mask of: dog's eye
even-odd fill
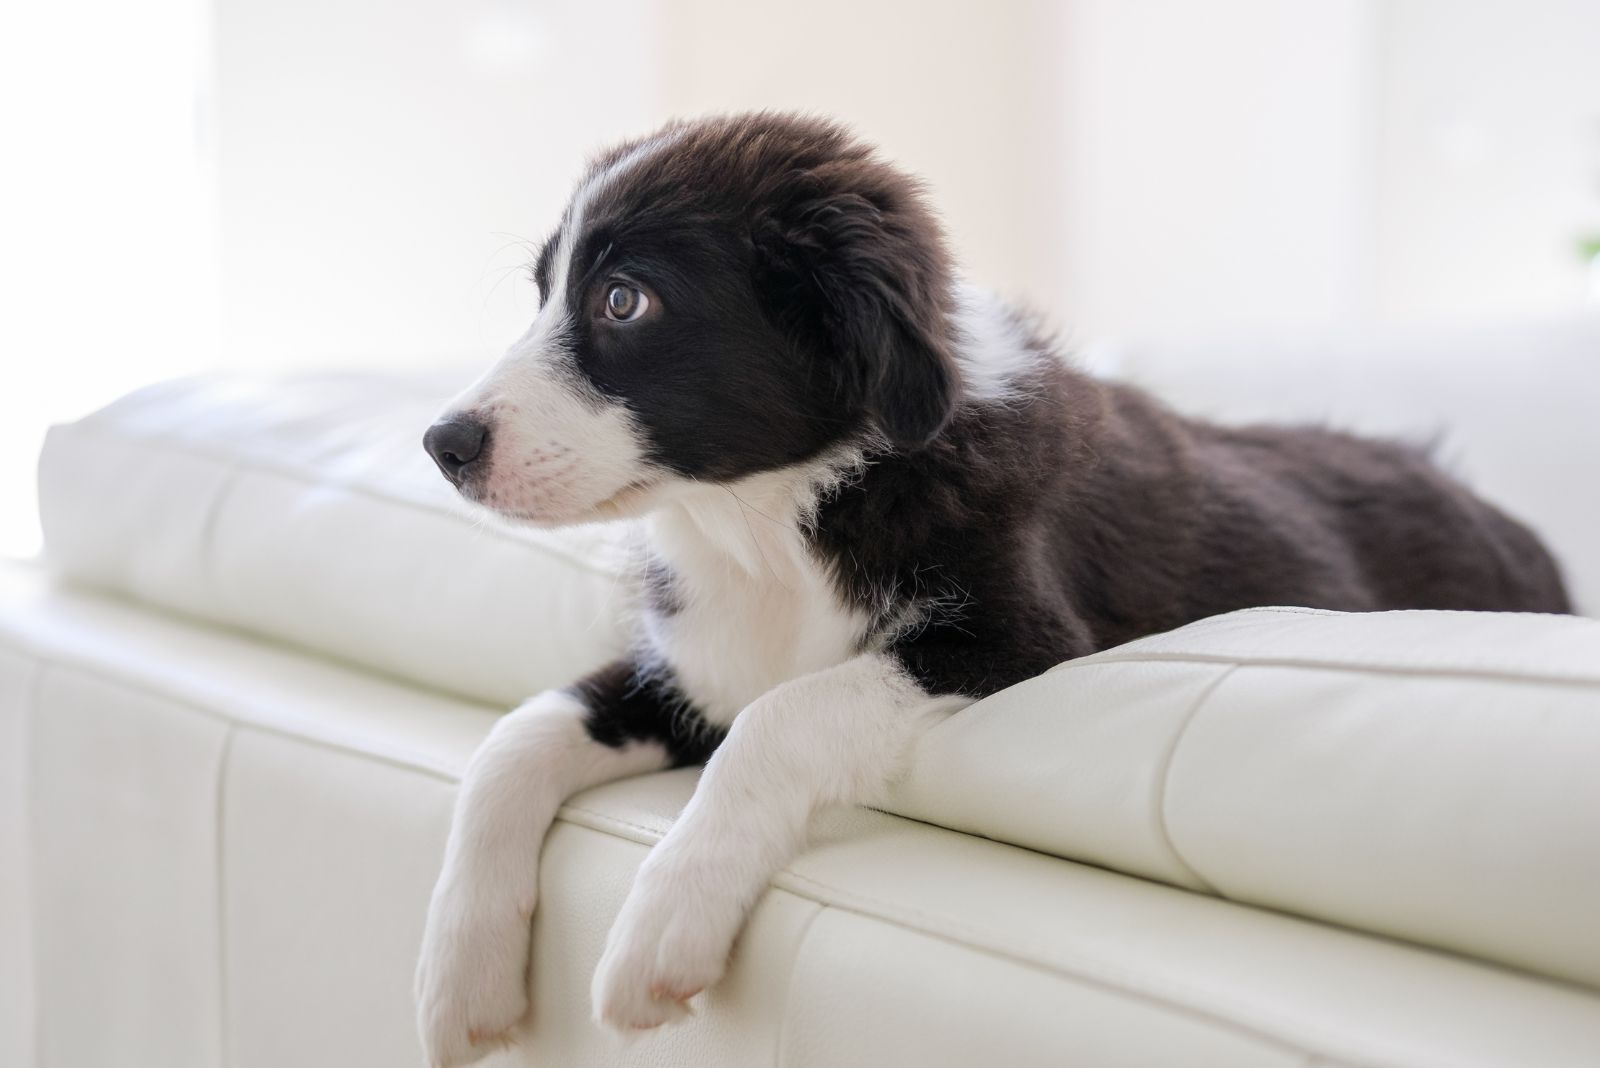
[[[608,318],[617,322],[631,322],[639,319],[649,307],[649,299],[642,291],[635,287],[621,283],[613,285],[608,289],[605,300],[605,313]]]

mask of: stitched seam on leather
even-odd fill
[[[785,982],[782,1007],[777,1025],[773,1063],[775,1068],[783,1068],[785,1050],[793,996],[794,980],[805,945],[817,920],[828,908],[826,904],[812,901],[815,907],[806,920],[799,937],[795,942],[794,953]]]
[[[556,820],[566,822],[649,846],[656,844],[667,833],[667,828],[649,826],[607,813],[573,804],[569,802],[558,808]],[[642,837],[619,832],[623,828],[638,832]],[[589,816],[590,820],[569,818],[578,814]]]
[[[1221,898],[1226,898],[1213,881],[1203,876],[1178,848],[1169,828],[1166,810],[1166,803],[1175,756],[1191,725],[1218,688],[1239,670],[1239,665],[1233,665],[1220,672],[1196,697],[1180,722],[1160,760],[1154,782],[1152,804],[1157,832],[1164,846],[1180,867],[1185,872],[1209,894]]]
[[[31,1041],[27,1052],[41,1065],[45,1063],[45,1028],[43,999],[39,996],[42,989],[41,960],[37,938],[38,918],[35,912],[38,895],[35,884],[38,874],[34,845],[36,836],[35,815],[39,810],[34,781],[33,738],[43,690],[44,678],[51,665],[36,659],[33,664],[24,702],[22,736],[21,742],[24,808],[22,824],[27,875],[23,882],[26,936],[29,958],[27,971],[31,989]]]
[[[860,906],[844,900],[825,903],[824,908],[849,913],[948,943],[966,950],[1046,972],[1062,979],[1094,987],[1153,1006],[1162,1011],[1187,1016],[1305,1056],[1317,1055],[1306,1044],[1230,1014],[1230,1007],[1211,1007],[1182,1000],[1192,989],[1166,990],[1131,972],[1100,962],[1087,963],[1054,954],[1041,954],[991,934],[912,909],[845,892],[840,897],[858,899]],[[1251,1014],[1264,1017],[1270,1025],[1289,1031],[1306,1030],[1303,1025],[1252,1009]],[[823,891],[841,892],[804,876],[793,876],[797,882],[808,883]],[[922,926],[878,910],[872,906],[905,912]],[[1376,1061],[1362,1061],[1363,1068],[1374,1068],[1385,1063],[1380,1053]],[[794,894],[791,887],[779,887]]]
[[[71,433],[87,432],[92,436],[118,438],[127,443],[227,465],[237,472],[271,475],[295,481],[307,486],[338,490],[409,510],[471,524],[470,516],[445,506],[437,505],[387,492],[370,484],[352,481],[320,480],[302,469],[287,465],[275,465],[248,454],[230,454],[210,452],[175,439],[158,436],[132,434],[119,427],[114,429],[93,424],[76,423],[66,425]],[[522,540],[492,526],[483,526],[480,533],[502,542],[552,556],[599,576],[616,578],[622,570],[603,567],[586,556],[542,543]]]
[[[1207,1007],[1204,994],[1184,986],[1165,990],[1134,973],[1100,961],[1088,962],[1036,951],[990,932],[912,907],[847,890],[784,869],[770,882],[772,886],[828,908],[837,908],[973,950],[1014,961],[1150,1002],[1161,1008],[1196,1016],[1306,1055],[1316,1053],[1303,1044],[1229,1014],[1240,1010],[1226,1006]],[[666,831],[578,805],[567,804],[557,813],[560,821],[641,844],[654,845]],[[1307,1032],[1305,1025],[1250,1007],[1242,1015],[1254,1016],[1285,1032]],[[1392,1063],[1375,1050],[1362,1053],[1369,1068]],[[1321,1043],[1338,1049],[1341,1039],[1310,1028],[1309,1032]],[[1322,1055],[1339,1057],[1341,1063],[1353,1063],[1346,1053]],[[618,831],[622,828],[642,833],[643,838]],[[592,820],[570,818],[575,815],[592,817]]]
[[[1369,674],[1437,678],[1459,678],[1591,688],[1600,688],[1600,677],[1552,672],[1541,674],[1519,672],[1509,669],[1467,667],[1458,665],[1414,665],[1384,664],[1288,657],[1246,657],[1199,653],[1144,653],[1118,655],[1114,651],[1058,665],[1046,673],[1051,673],[1100,664],[1177,663],[1225,664],[1244,667],[1289,667],[1352,674]]]
[[[181,710],[221,724],[225,729],[214,796],[217,902],[217,924],[218,1040],[222,1065],[231,1064],[229,1006],[227,972],[227,915],[225,898],[223,796],[234,740],[239,730],[254,729],[350,755],[354,755],[414,771],[428,770],[403,765],[364,750],[344,748],[301,735],[262,728],[179,698],[77,665],[18,650],[13,650],[33,658],[37,668],[30,698],[30,725],[38,706],[38,698],[46,671],[76,672],[106,684],[120,686],[132,693],[169,704]],[[35,997],[35,1051],[43,1051],[43,1006],[36,996],[40,986],[38,971],[39,959],[35,949],[32,956]],[[31,874],[27,888],[31,901],[33,891]],[[25,762],[25,772],[31,772],[32,760]],[[31,820],[27,826],[30,842],[32,837]],[[30,811],[38,811],[30,796]]]
[[[217,930],[218,1042],[222,1066],[231,1064],[230,1034],[231,1028],[230,996],[228,964],[228,922],[226,882],[226,792],[231,763],[233,743],[239,729],[238,724],[230,722],[226,726],[220,754],[215,790],[214,807],[216,864],[215,873],[217,900]]]
[[[285,636],[180,606],[141,600],[133,591],[94,582],[66,572],[51,572],[51,580],[80,596],[110,603],[122,611],[133,611],[280,653],[400,689],[439,696],[484,711],[504,713],[507,703],[496,701],[437,682],[429,682],[354,656],[348,656]],[[11,629],[0,620],[0,642],[39,659],[58,654],[41,651],[42,646],[30,642],[28,634]],[[63,664],[79,662],[58,658]]]
[[[48,655],[33,649],[13,645],[9,647],[35,659],[41,666],[79,673],[102,683],[123,688],[133,693],[163,701],[203,717],[221,722],[242,730],[249,730],[376,762],[400,769],[420,773],[450,784],[460,784],[461,773],[426,761],[397,754],[379,752],[351,743],[277,727],[259,721],[233,715],[136,680],[74,661]]]
[[[1411,611],[1442,615],[1477,616],[1490,612],[1497,617],[1523,617],[1527,616],[1548,617],[1554,616],[1564,620],[1575,620],[1585,624],[1600,622],[1588,616],[1575,614],[1571,615],[1530,610],[1495,610],[1430,608],[1426,609],[1403,609],[1390,611]],[[1360,611],[1345,611],[1292,606],[1258,606],[1237,611],[1242,613],[1261,614],[1306,615],[1329,617],[1367,614]]]

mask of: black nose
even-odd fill
[[[434,423],[425,434],[423,444],[446,478],[453,483],[459,484],[465,476],[465,469],[481,456],[487,436],[487,426],[471,416],[457,416]]]

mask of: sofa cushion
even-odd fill
[[[1438,612],[1344,614],[1295,609],[1256,609],[1220,617],[1068,663],[955,715],[926,736],[893,808],[921,820],[1235,899],[1450,949],[1600,987],[1600,657],[1600,621],[1556,616]]]
[[[541,533],[490,526],[473,514],[436,472],[420,446],[422,433],[466,375],[429,378],[368,375],[188,379],[146,388],[49,435],[40,460],[40,501],[48,561],[67,576],[162,607],[289,642],[421,684],[507,706],[596,666],[622,647],[618,586],[626,530],[596,527]]]

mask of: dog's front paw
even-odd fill
[[[650,1029],[689,1015],[688,999],[717,982],[725,970],[740,916],[714,907],[715,895],[693,886],[694,880],[653,880],[642,873],[611,930],[592,985],[592,1003],[596,1021],[622,1031]]]
[[[463,899],[469,896],[440,891],[430,907],[415,984],[419,1031],[430,1065],[445,1068],[469,1064],[510,1043],[514,1031],[527,1014],[529,1006],[527,983],[531,917],[523,909],[466,908]]]

